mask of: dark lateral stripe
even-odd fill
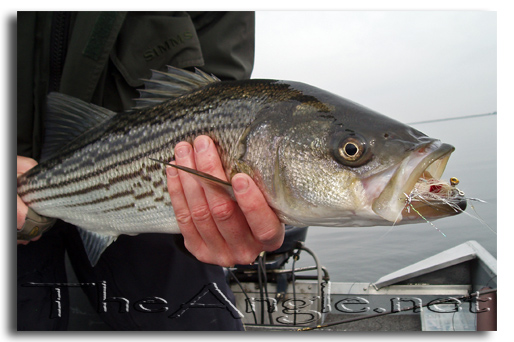
[[[153,163],[153,164],[146,166],[145,166],[147,173],[151,173],[155,171],[161,170],[162,168],[162,166],[158,163]]]
[[[102,169],[94,170],[89,173],[73,179],[65,180],[44,186],[32,188],[27,184],[29,180],[22,176],[23,177],[18,178],[18,188],[22,186],[28,186],[29,188],[23,192],[19,192],[20,197],[40,191],[51,189],[57,189],[63,186],[67,186],[74,183],[86,182],[91,178],[102,175],[115,168],[118,168],[134,162],[148,154],[152,154],[172,145],[173,141],[169,141],[147,152],[139,153],[124,160],[118,161],[118,160]],[[134,146],[138,146],[152,140],[158,140],[158,137],[162,135],[162,132],[156,132],[151,134],[143,141],[138,141],[134,143]],[[108,153],[104,158],[97,161],[112,157],[112,153]],[[188,135],[184,133],[184,137],[178,137],[183,140]],[[136,148],[130,147],[126,147],[130,150],[131,149],[136,150]],[[157,164],[158,169],[162,167]],[[119,177],[125,177],[123,174]]]
[[[73,192],[60,194],[44,197],[38,198],[28,202],[31,204],[44,201],[56,199],[61,198],[71,197],[85,194],[104,188],[107,190],[109,189],[109,186],[105,184],[98,184],[93,186],[75,191]],[[22,197],[27,193],[23,193],[19,195]]]
[[[131,204],[126,205],[110,209],[102,211],[104,212],[102,213],[108,213],[113,212],[120,211],[124,209],[127,209],[135,207],[135,203],[131,203]]]
[[[136,195],[133,197],[137,200],[142,199],[148,197],[150,197],[154,195],[154,191],[152,190],[138,195]]]
[[[144,157],[147,153],[141,153],[137,155],[126,160],[117,162],[117,164],[113,164],[106,167],[100,170],[95,170],[88,174],[72,179],[45,186],[37,187],[30,189],[30,188],[23,192],[19,192],[20,197],[36,192],[41,191],[52,189],[55,189],[75,183],[83,182],[87,182],[91,178],[96,177],[109,171],[115,168],[117,168],[123,165],[132,163],[140,158]],[[136,176],[143,176],[144,174],[139,170],[131,173],[118,176],[109,180],[109,184],[114,184],[132,178]],[[159,148],[157,148],[149,152],[150,153],[158,152]],[[95,185],[95,187],[100,185]],[[102,184],[102,186],[106,186]]]
[[[161,151],[174,145],[174,142],[177,142],[185,140],[192,135],[207,134],[211,127],[207,125],[204,129],[200,129],[194,132],[187,132],[176,137],[172,140],[164,143],[146,152],[139,153],[125,160],[118,161],[99,170],[95,170],[90,173],[74,179],[63,181],[53,184],[37,188],[29,189],[20,194],[21,197],[36,192],[49,189],[56,189],[74,183],[87,181],[89,179],[103,174],[115,168],[132,163],[137,160],[160,151]],[[216,126],[216,130],[220,133],[227,129],[238,129],[246,127],[246,123],[240,122],[239,124],[232,123],[230,127],[225,127],[225,125]],[[155,132],[154,134],[150,134],[144,141],[159,140],[155,138],[161,136],[162,132]],[[26,184],[26,179],[20,179],[19,185]],[[138,145],[144,142],[140,141],[139,140]],[[153,168],[157,168],[159,166],[153,166]],[[148,166],[149,169],[152,166]]]
[[[109,190],[109,187],[116,184],[121,182],[130,180],[137,177],[137,176],[141,175],[141,171],[136,171],[131,173],[123,175],[118,176],[114,178],[110,179],[108,184],[98,184],[82,189],[67,193],[65,193],[44,197],[38,198],[28,202],[31,203],[29,204],[45,201],[61,198],[66,198],[75,196],[80,195],[88,194],[88,193],[102,189]],[[22,197],[27,194],[26,193],[18,194]]]
[[[101,203],[110,201],[114,199],[131,195],[133,195],[134,191],[132,190],[128,190],[118,193],[116,193],[110,196],[108,196],[91,201],[69,205],[65,205],[64,207],[70,208],[75,207],[79,207],[84,206]]]
[[[69,180],[58,182],[57,183],[30,189],[30,188],[17,194],[21,197],[37,192],[50,189],[55,189],[72,184],[72,183],[85,182],[91,178],[104,174],[115,168],[123,167],[121,166],[125,165],[130,164],[146,156],[160,151],[174,144],[171,140],[147,152],[143,152],[135,155],[125,160],[118,161],[99,170],[95,170],[88,174]],[[26,179],[20,179],[18,185],[19,186],[24,185],[28,185]],[[188,133],[183,136],[178,137],[178,141],[185,140],[190,133]],[[156,163],[158,168],[162,167]],[[122,175],[121,177],[126,177]]]
[[[158,207],[154,205],[151,206],[142,208],[137,209],[139,210],[137,211],[142,212],[156,209]]]

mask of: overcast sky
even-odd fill
[[[496,12],[486,11],[257,11],[256,16],[256,57],[253,78],[270,78],[300,81],[325,89],[404,122],[408,122],[493,112],[497,110],[496,97],[497,53],[496,24]]]

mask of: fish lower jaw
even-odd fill
[[[353,210],[342,210],[335,213],[326,214],[322,215],[310,216],[301,215],[297,214],[293,215],[287,215],[282,212],[277,212],[277,215],[282,222],[286,224],[299,227],[310,226],[335,227],[367,227],[381,225],[391,225],[388,221],[379,216],[368,206],[357,211]]]
[[[386,220],[395,223],[400,222],[403,218],[403,211],[409,204],[411,198],[411,194],[420,180],[427,176],[437,179],[441,177],[450,156],[454,149],[453,146],[441,143],[437,141],[416,150],[407,158],[406,158],[396,170],[382,192],[374,201],[372,207],[374,212]]]

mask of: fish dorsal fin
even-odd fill
[[[47,98],[47,110],[44,123],[45,125],[45,134],[41,157],[42,161],[48,159],[53,155],[89,130],[103,123],[113,117],[116,113],[102,107],[87,103],[79,99],[61,93],[51,92]]]
[[[152,77],[148,80],[143,80],[145,88],[139,90],[140,94],[140,98],[135,99],[136,103],[136,109],[139,109],[155,105],[173,98],[179,97],[194,90],[215,82],[221,81],[217,77],[208,74],[196,68],[194,73],[189,71],[169,66],[167,72],[152,70]]]

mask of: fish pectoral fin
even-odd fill
[[[95,266],[102,254],[105,250],[111,243],[117,239],[117,236],[106,235],[94,232],[89,231],[83,228],[77,227],[80,235],[83,242],[84,247],[89,260],[92,266]]]
[[[226,193],[235,201],[235,197],[231,183],[203,172],[183,166],[173,164],[163,161],[152,158],[149,159],[183,171],[193,175],[195,179],[205,186],[216,190],[220,190]]]

